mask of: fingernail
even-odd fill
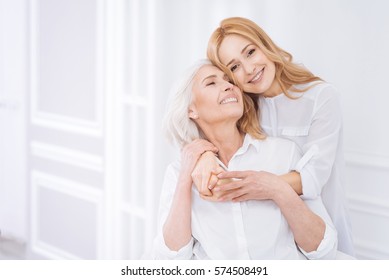
[[[209,189],[211,190],[212,189],[212,185],[209,185],[208,188]]]

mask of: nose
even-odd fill
[[[235,86],[231,83],[227,81],[226,80],[225,85],[224,91],[231,91],[233,88]]]
[[[255,73],[256,69],[255,65],[251,65],[250,63],[246,63],[244,64],[243,65],[244,70],[247,74],[252,75],[250,74]]]

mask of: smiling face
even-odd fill
[[[222,64],[232,71],[234,77],[240,84],[245,92],[260,94],[267,96],[274,96],[280,93],[280,89],[275,79],[276,68],[274,62],[268,59],[258,46],[244,37],[234,34],[230,34],[225,37],[221,43],[220,46],[218,55]]]
[[[200,127],[205,124],[212,125],[218,123],[231,121],[236,123],[243,114],[243,107],[242,94],[238,87],[235,86],[229,82],[227,75],[218,68],[212,65],[203,65],[198,71],[193,80],[192,94],[192,102],[189,108],[189,117],[196,121]]]

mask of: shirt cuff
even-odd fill
[[[305,168],[299,171],[301,179],[302,187],[302,194],[300,197],[304,200],[315,199],[319,196],[321,195],[321,188],[317,186],[319,186],[318,182],[317,182],[313,172],[315,171],[311,170],[310,170],[309,166],[306,166]]]
[[[319,151],[319,149],[317,145],[312,145],[304,154],[301,158],[297,163],[295,167],[295,170],[300,172],[304,167]]]
[[[192,236],[191,238],[187,244],[177,251],[171,250],[166,246],[163,236],[160,235],[155,239],[154,244],[154,259],[169,260],[188,260],[192,258],[193,252],[193,248],[194,240]]]
[[[321,194],[321,189],[318,185],[318,182],[316,181],[315,174],[314,170],[311,170],[312,166],[308,164],[312,159],[318,152],[318,146],[314,145],[310,147],[310,148],[297,163],[293,170],[294,170],[300,173],[301,180],[302,186],[302,192],[301,199],[314,199]]]
[[[325,232],[324,237],[318,247],[315,251],[307,252],[303,250],[303,249],[299,247],[300,250],[307,258],[312,260],[317,259],[326,259],[331,260],[336,259],[337,253],[337,233],[335,229],[326,223],[326,228]]]

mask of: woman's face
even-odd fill
[[[244,91],[257,94],[263,94],[266,96],[270,96],[277,95],[279,90],[275,78],[275,64],[267,58],[257,45],[239,35],[232,34],[226,36],[221,43],[219,51],[219,57],[222,63],[231,70],[235,78],[242,86]]]
[[[218,122],[224,122],[227,120],[237,121],[243,114],[243,105],[242,94],[239,88],[230,83],[226,74],[218,68],[212,65],[204,65],[198,71],[193,80],[193,85],[192,89],[193,95],[192,103],[189,108],[189,116],[193,119],[197,121],[199,125],[202,123],[214,124]]]

